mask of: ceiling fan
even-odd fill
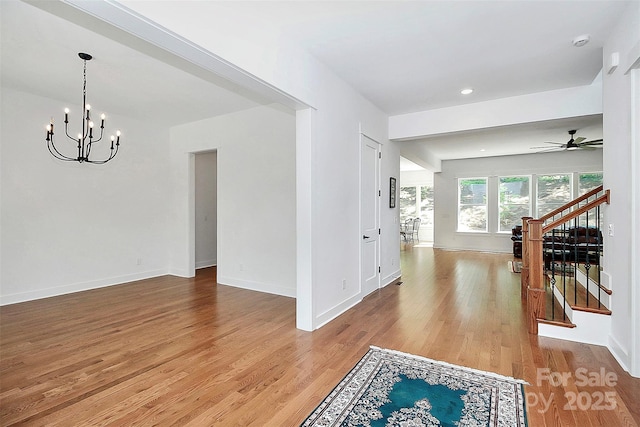
[[[574,139],[574,135],[576,134],[577,130],[569,130],[570,140],[565,143],[549,142],[545,142],[543,143],[557,145],[554,147],[550,148],[547,146],[535,147],[531,147],[531,149],[544,149],[538,152],[539,153],[554,151],[571,151],[579,149],[594,150],[596,146],[603,146],[603,139],[597,139],[589,141],[584,141],[587,139],[584,137],[579,137]]]

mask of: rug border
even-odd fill
[[[489,371],[485,371],[464,366],[436,360],[422,356],[395,350],[382,348],[374,345],[370,345],[368,350],[361,356],[357,363],[344,374],[342,378],[320,402],[309,414],[301,423],[299,427],[303,427],[306,423],[335,391],[343,385],[350,373],[354,371],[363,361],[372,350],[388,353],[427,362],[445,366],[453,369],[457,369],[499,380],[509,382],[519,386],[522,400],[523,415],[524,427],[528,427],[527,412],[524,385],[530,385],[524,380],[499,374]]]
[[[447,366],[455,369],[459,369],[493,378],[525,385],[531,385],[524,380],[495,373],[490,371],[486,371],[455,364],[450,363],[443,361],[436,360],[421,356],[390,349],[386,349],[372,345],[371,345],[369,350],[373,349],[414,359]]]
[[[351,372],[355,370],[369,353],[374,346],[370,346],[369,350],[366,351],[361,357],[355,365],[347,371],[338,382],[331,390],[331,391],[324,396],[319,403],[309,414],[302,422],[299,427],[301,427],[311,418],[322,405],[329,396],[340,387],[347,378]]]

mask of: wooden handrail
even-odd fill
[[[573,211],[570,213],[550,223],[542,228],[542,235],[561,225],[596,207],[606,202],[608,205],[610,202],[610,190],[606,190],[605,194],[604,194],[598,198],[578,209]]]
[[[543,235],[557,227],[604,203],[610,204],[610,190],[606,190],[603,195],[581,207],[570,212],[543,227],[544,222],[552,217],[565,211],[583,201],[597,194],[604,189],[600,186],[538,219],[533,219],[529,217],[523,217],[523,274],[521,281],[521,292],[526,291],[528,318],[528,329],[530,334],[538,334],[538,319],[544,318],[545,308],[545,278],[543,252],[544,240]]]
[[[559,214],[586,199],[598,193],[603,190],[603,185],[599,185],[601,186],[597,187],[581,196],[552,211],[546,214],[539,218],[544,221],[558,214]]]

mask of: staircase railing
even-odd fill
[[[521,296],[527,305],[529,334],[538,334],[538,321],[549,317],[551,322],[566,322],[567,304],[574,308],[580,305],[580,309],[607,313],[608,309],[602,305],[602,292],[611,293],[600,284],[600,257],[602,253],[602,242],[600,206],[604,203],[610,203],[610,191],[600,186],[538,219],[523,216],[522,243]],[[557,292],[561,293],[562,307],[556,307]],[[561,311],[562,319],[555,318]],[[577,282],[587,282],[585,286]],[[551,306],[547,308],[547,298]],[[578,305],[578,298],[582,299]]]

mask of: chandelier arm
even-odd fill
[[[87,143],[86,150],[86,156],[85,156],[88,162],[88,160],[90,155],[91,149],[93,143],[91,140],[88,145]]]
[[[77,143],[78,143],[78,158],[74,160],[76,160],[85,157],[84,154],[83,156],[84,150],[82,146],[84,145],[84,140],[86,137],[86,135],[82,135],[82,143],[78,140],[79,138],[69,135],[68,130],[68,121],[65,120],[65,133],[68,138],[73,141]],[[84,130],[84,121],[83,123],[83,132]]]
[[[76,141],[77,141],[77,139],[69,135],[68,130],[68,123],[69,122],[65,121],[65,133],[68,138],[73,140]]]
[[[60,153],[55,146],[52,140],[51,142],[47,144],[47,147],[51,154],[56,158],[60,160],[67,161],[77,161],[77,159],[66,156]]]
[[[91,150],[93,144],[98,142],[102,140],[104,131],[103,125],[102,127],[101,125],[100,136],[98,139],[94,140],[90,139],[89,143],[86,146],[84,152],[87,153],[83,156],[87,159],[89,158]],[[116,156],[114,155],[108,158],[105,162]],[[96,162],[88,161],[91,163],[95,163]]]
[[[96,143],[102,140],[104,131],[104,129],[102,126],[100,130],[100,135],[98,139],[94,139],[91,143]]]
[[[119,149],[119,140],[114,144],[112,140],[112,147],[110,151],[110,155],[107,159],[101,160],[89,160],[89,155],[91,148],[91,144],[90,142],[86,157],[86,162],[94,164],[103,164],[109,161],[115,157],[116,156]]]
[[[115,149],[111,150],[111,154],[110,155],[107,159],[101,160],[85,160],[89,163],[96,164],[103,164],[109,161],[115,157],[117,153],[119,148],[119,144],[117,144]]]

